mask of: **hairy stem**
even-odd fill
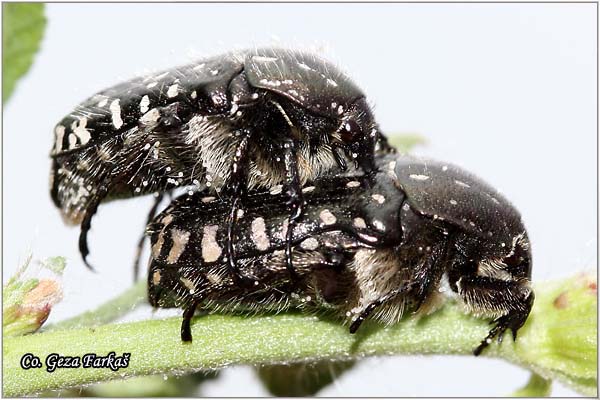
[[[325,360],[348,360],[377,355],[428,354],[458,354],[472,356],[473,349],[489,331],[488,321],[466,315],[458,304],[449,301],[443,308],[431,315],[420,319],[409,318],[387,329],[374,324],[364,324],[356,335],[348,334],[348,328],[335,321],[299,314],[286,314],[263,316],[210,315],[195,318],[192,324],[194,343],[182,343],[179,336],[180,318],[137,322],[61,330],[4,339],[4,395],[9,397],[28,395],[44,391],[142,375],[183,373],[204,369],[214,369],[233,364],[270,364]],[[519,331],[519,340],[513,343],[508,334],[501,346],[494,344],[484,351],[484,356],[502,358],[536,372],[545,379],[558,379],[584,394],[594,395],[596,391],[596,294],[588,293],[591,282],[573,279],[554,284],[538,286],[536,303],[527,324]],[[35,354],[43,363],[49,353],[76,356],[92,353],[104,355],[131,353],[129,367],[118,370],[86,368],[60,369],[48,374],[44,367],[25,370],[20,367],[21,357],[26,353]],[[566,294],[570,305],[557,307],[557,299]],[[565,323],[570,323],[567,339],[564,334]],[[570,306],[577,312],[568,312]]]

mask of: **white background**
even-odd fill
[[[522,213],[533,245],[533,279],[537,281],[571,275],[582,269],[596,269],[596,147],[596,4],[303,4],[136,4],[51,4],[47,6],[48,30],[34,65],[4,109],[4,281],[12,274],[30,249],[38,259],[54,255],[68,256],[69,264],[64,276],[65,298],[52,313],[49,323],[74,315],[115,296],[131,284],[131,260],[152,199],[146,198],[101,205],[90,236],[91,260],[100,272],[96,275],[84,268],[77,250],[78,229],[64,226],[48,195],[49,152],[53,141],[52,127],[80,101],[99,90],[143,72],[183,64],[201,56],[249,46],[275,44],[326,50],[322,54],[338,63],[355,78],[375,105],[376,116],[385,132],[422,133],[430,143],[414,152],[457,163],[499,188]],[[333,396],[502,396],[526,382],[527,372],[500,361],[470,357],[396,357],[368,359],[319,394]],[[267,395],[248,367],[229,368],[219,379],[204,386],[202,393],[208,396],[252,396]],[[575,393],[556,385],[554,395],[571,395]],[[151,317],[150,307],[135,315],[139,318]]]

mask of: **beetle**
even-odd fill
[[[295,283],[286,272],[285,254],[286,238],[290,230],[285,208],[279,193],[253,191],[239,215],[235,241],[242,271],[256,278],[253,287],[240,286],[228,275],[223,248],[227,240],[226,220],[228,208],[227,203],[199,192],[178,198],[147,227],[152,246],[148,280],[149,302],[156,307],[182,307],[184,312],[181,335],[183,341],[191,340],[190,321],[197,307],[268,309],[283,309],[293,306],[316,309],[328,309],[335,315],[346,319],[353,334],[369,316],[387,324],[398,322],[405,310],[420,311],[429,309],[435,304],[443,276],[447,279],[450,288],[472,313],[495,318],[494,326],[474,352],[477,356],[496,336],[500,342],[506,330],[511,329],[514,340],[529,314],[535,297],[531,287],[531,253],[529,240],[519,213],[500,193],[478,178],[454,165],[399,155],[376,156],[377,173],[373,175],[327,177],[303,188],[306,203],[304,216],[291,230],[293,257],[299,280]]]
[[[348,162],[366,172],[373,171],[373,157],[376,150],[391,151],[384,136],[380,133],[364,93],[337,67],[314,54],[287,49],[265,48],[230,52],[128,81],[102,91],[85,100],[55,126],[55,144],[52,150],[51,196],[67,223],[80,224],[79,248],[85,263],[89,268],[87,237],[92,218],[101,202],[153,193],[158,198],[148,217],[152,219],[162,195],[184,186],[196,190],[208,187],[229,200],[227,260],[230,270],[240,282],[244,278],[237,269],[232,237],[236,222],[236,213],[248,188],[272,188],[282,184],[293,226],[302,214],[303,202],[301,186],[320,176],[346,170]],[[293,275],[290,244],[286,249],[289,273]]]

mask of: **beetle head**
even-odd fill
[[[484,277],[506,281],[514,281],[529,280],[531,277],[531,272],[532,260],[529,240],[527,234],[523,229],[519,233],[513,236],[511,243],[497,243],[493,237],[485,238],[468,235],[461,235],[457,241],[456,245],[459,255],[454,261],[463,265],[463,268],[475,268],[475,273],[477,276]]]
[[[494,251],[490,249],[489,257],[485,257],[485,253],[482,254],[483,258],[479,261],[477,274],[481,276],[488,276],[505,280],[518,280],[531,278],[531,254],[529,241],[526,232],[523,232],[514,237],[511,244],[506,244],[507,251],[499,256],[496,256]]]

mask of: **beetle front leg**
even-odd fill
[[[512,330],[513,340],[516,340],[517,332],[524,324],[533,306],[534,294],[527,281],[518,280],[508,281],[484,276],[473,275],[460,278],[456,283],[459,295],[467,306],[482,313],[503,314],[492,321],[493,327],[486,337],[474,351],[474,355],[479,355],[496,337],[500,344],[507,329]]]
[[[96,213],[99,205],[108,193],[108,189],[106,185],[103,184],[90,202],[90,204],[85,213],[80,226],[80,232],[78,244],[80,253],[84,263],[89,270],[95,271],[92,265],[87,261],[87,257],[89,254],[89,249],[87,241],[87,235],[91,228],[91,220]]]

